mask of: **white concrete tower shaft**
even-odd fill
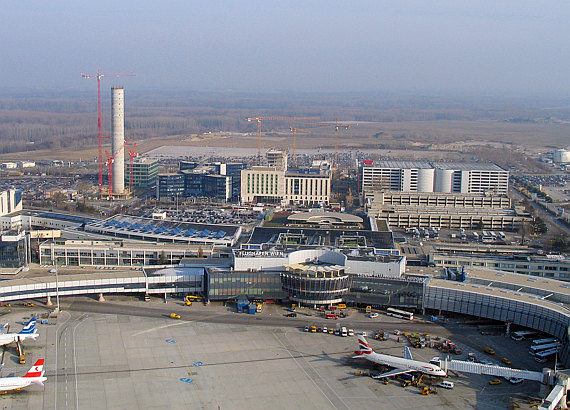
[[[124,134],[124,87],[112,87],[112,120],[111,124],[112,134],[112,154],[114,158],[112,166],[112,192],[117,194],[124,193],[124,174],[125,170],[124,165],[125,149],[124,145],[125,141]]]

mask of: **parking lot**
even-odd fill
[[[410,325],[421,331],[422,323],[406,324],[384,315],[371,319],[355,311],[345,319],[327,320],[311,314],[288,318],[284,307],[265,306],[262,313],[255,315],[255,321],[282,318],[282,326],[236,323],[250,315],[234,313],[232,307],[194,305],[190,308],[199,320],[186,319],[182,304],[164,304],[154,299],[149,303],[128,301],[125,297],[112,303],[127,304],[130,311],[149,306],[165,314],[151,317],[64,311],[54,324],[39,325],[40,337],[35,341],[25,341],[27,365],[18,365],[14,348],[9,347],[5,353],[2,377],[24,374],[37,358],[46,357],[48,380],[43,387],[33,385],[19,392],[10,392],[1,398],[4,408],[224,408],[232,409],[270,407],[277,408],[426,408],[507,408],[511,397],[517,397],[523,409],[526,395],[536,395],[540,385],[534,382],[512,385],[505,381],[498,385],[489,385],[491,377],[465,374],[449,377],[456,384],[453,390],[438,388],[436,395],[422,396],[416,386],[401,387],[399,381],[390,381],[387,385],[370,377],[356,376],[355,372],[379,372],[368,361],[350,358],[357,347],[356,338],[302,331],[306,325],[350,326],[356,333],[363,328],[376,329]],[[476,327],[464,325],[458,322],[446,329],[432,326],[430,332],[450,338],[463,348],[462,359],[471,351],[483,357],[482,347],[489,345],[496,351],[494,362],[507,355],[518,368],[539,369],[526,352],[529,347],[501,336],[482,336]],[[403,337],[391,334],[387,341],[369,340],[373,348],[384,353],[401,356],[406,343]],[[21,308],[4,311],[3,322],[10,320],[15,332],[32,311]],[[411,349],[415,359],[425,361],[442,354],[437,349]],[[182,308],[182,320],[168,319],[169,311]]]

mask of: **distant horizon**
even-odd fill
[[[567,99],[570,105],[570,92],[551,93],[547,92],[512,92],[508,93],[502,92],[476,92],[441,90],[368,90],[322,91],[277,89],[260,91],[243,89],[244,90],[224,89],[201,89],[177,87],[157,87],[145,86],[141,87],[136,84],[113,82],[109,79],[103,79],[101,85],[102,95],[110,95],[110,91],[113,86],[123,86],[126,93],[139,97],[144,94],[167,95],[179,96],[184,95],[240,96],[253,98],[257,97],[262,98],[273,96],[294,97],[301,97],[305,96],[320,97],[363,96],[374,98],[388,97],[395,98],[457,98],[467,100],[488,98],[494,101],[502,101],[514,99],[563,100]],[[96,83],[93,79],[92,86],[88,89],[79,86],[66,88],[54,87],[16,87],[0,86],[0,97],[55,97],[76,98],[81,96],[90,97],[96,94]]]

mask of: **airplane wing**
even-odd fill
[[[402,374],[413,372],[415,370],[409,369],[395,369],[378,375],[377,376],[373,376],[374,379],[380,379],[397,375]]]
[[[404,358],[410,360],[414,360],[412,356],[411,352],[408,346],[405,346],[404,349]]]

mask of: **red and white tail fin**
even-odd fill
[[[367,354],[374,353],[374,351],[370,345],[362,335],[358,335],[359,350],[356,353],[359,355],[363,355]]]
[[[28,372],[22,377],[27,378],[33,378],[42,377],[44,373],[44,359],[40,359],[36,361],[36,362]]]

